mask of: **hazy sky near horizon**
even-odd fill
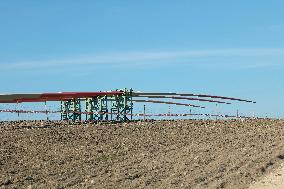
[[[1,93],[44,92],[71,91],[94,91],[130,87],[140,91],[179,92],[202,93],[251,99],[258,102],[254,105],[246,104],[242,105],[238,104],[223,108],[227,111],[234,111],[239,108],[248,113],[253,112],[261,116],[284,117],[284,15],[284,1],[279,0],[261,1],[253,0],[249,1],[203,0],[199,1],[187,0],[172,1],[168,0],[119,1],[111,0],[91,0],[80,1],[64,0],[58,1],[52,0],[46,1],[26,0],[0,1],[0,65]]]

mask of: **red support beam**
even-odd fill
[[[0,103],[14,103],[31,102],[35,102],[54,101],[58,101],[67,100],[75,98],[84,98],[102,96],[106,96],[119,95],[123,94],[123,92],[117,91],[113,91],[111,92],[65,92],[53,93],[33,94],[8,94],[0,95]]]

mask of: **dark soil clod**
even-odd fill
[[[282,155],[279,155],[276,157],[282,160],[284,159],[284,154],[280,154]]]

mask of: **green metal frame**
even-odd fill
[[[132,98],[132,94],[133,90],[131,88],[130,90],[124,89],[123,92],[124,92],[123,95],[115,95],[113,98],[111,109],[111,115],[116,115],[115,116],[115,120],[120,121],[125,121],[132,120],[133,105]],[[128,114],[130,114],[130,119],[128,115]],[[113,116],[112,117],[111,119],[113,120]]]
[[[86,112],[87,112],[86,116],[86,120],[92,121],[101,120],[108,120],[108,97],[106,96],[99,96],[97,97],[91,98],[87,98],[86,101]]]
[[[132,120],[133,106],[132,96],[133,90],[131,89],[129,90],[126,89],[122,90],[116,90],[124,93],[119,95],[105,96],[101,96],[83,99],[77,99],[62,101],[61,104],[61,120],[66,120],[81,121],[81,107],[80,100],[85,100],[86,120],[91,121],[98,121],[109,120],[109,113],[110,115],[110,120],[125,121]]]
[[[66,120],[81,121],[81,106],[80,99],[75,98],[75,99],[63,101],[61,101],[61,120]]]

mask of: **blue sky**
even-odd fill
[[[214,1],[208,0],[195,1],[187,0],[172,1],[168,0],[118,1],[105,0],[75,1],[67,0],[55,1],[24,1],[10,0],[0,2],[0,43],[1,93],[79,91],[88,91],[107,90],[126,87],[141,91],[182,92],[203,93],[252,99],[258,102],[254,105],[237,103],[223,109],[229,112],[233,112],[237,109],[247,113],[253,112],[260,116],[284,117],[283,109],[284,105],[284,1],[279,0],[263,1],[252,0],[248,1],[243,0],[233,1],[218,0]]]

